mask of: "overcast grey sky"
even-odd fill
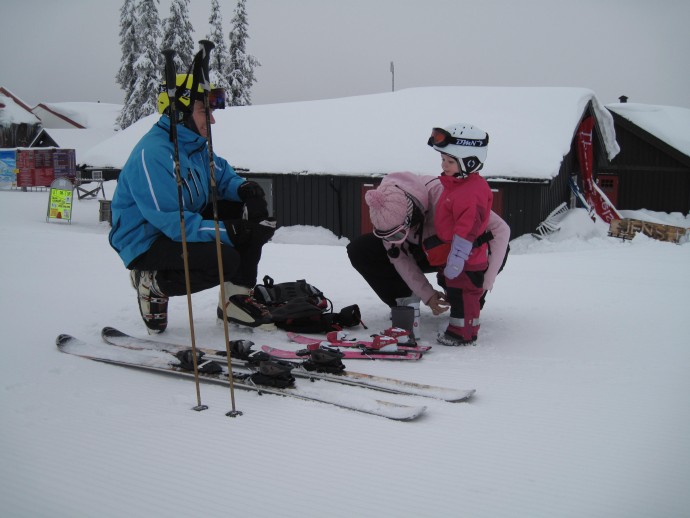
[[[690,2],[683,0],[248,0],[249,35],[248,50],[263,64],[256,71],[258,81],[252,90],[253,104],[322,99],[391,91],[390,61],[395,62],[395,88],[455,85],[482,86],[575,86],[593,89],[603,103],[617,102],[618,96],[627,95],[632,102],[690,107]],[[122,103],[123,95],[113,80],[120,63],[119,12],[123,0],[2,0],[0,19],[0,83],[32,106],[40,102],[91,101]],[[191,19],[197,40],[207,36],[211,0],[191,0]],[[225,29],[228,34],[236,0],[220,0]],[[160,0],[160,18],[168,17],[170,0]]]

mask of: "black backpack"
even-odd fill
[[[304,279],[295,281],[276,284],[271,277],[265,276],[263,280],[264,284],[257,284],[253,289],[253,299],[267,307],[276,326],[282,329],[299,333],[323,333],[334,330],[355,326],[361,323],[361,315],[358,305],[348,306],[338,313],[334,313],[332,303],[319,289],[308,283]]]

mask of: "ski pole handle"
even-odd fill
[[[216,44],[208,40],[199,40],[200,47],[201,59],[202,84],[202,88],[209,93],[211,89],[210,84],[209,68],[210,58],[210,54]]]
[[[170,101],[170,105],[174,106],[176,87],[176,67],[174,62],[175,50],[171,49],[166,49],[162,51],[165,61],[165,76],[167,93]]]
[[[176,91],[176,66],[174,61],[174,57],[176,53],[173,49],[166,49],[162,51],[165,61],[164,73],[165,77],[167,94],[169,99],[169,117],[171,122],[170,127],[170,140],[175,144],[175,153],[177,162],[179,166],[179,161],[177,145],[177,130],[176,126],[177,122],[176,101],[175,97]]]

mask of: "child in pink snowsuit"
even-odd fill
[[[488,266],[488,240],[484,238],[491,211],[493,196],[488,183],[478,173],[486,158],[489,138],[486,132],[469,124],[459,123],[444,129],[434,128],[428,144],[442,154],[442,173],[440,180],[444,188],[436,208],[435,229],[439,239],[450,246],[445,266],[439,274],[439,283],[445,287],[451,309],[449,323],[444,333],[439,333],[437,341],[444,345],[454,346],[474,344],[479,331],[480,299],[483,293],[484,274]]]

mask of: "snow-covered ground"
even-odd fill
[[[100,329],[108,324],[135,335],[146,336],[127,272],[107,242],[108,224],[99,222],[97,200],[75,201],[73,223],[46,222],[47,192],[1,191],[0,196],[2,359],[0,366],[0,515],[4,517],[125,517],[182,516],[323,517],[684,517],[690,508],[690,379],[686,373],[690,360],[688,309],[690,245],[658,242],[641,235],[626,243],[606,236],[606,225],[592,223],[581,209],[567,214],[560,231],[542,242],[526,236],[513,241],[509,261],[483,311],[479,346],[447,349],[432,340],[446,319],[422,310],[422,341],[435,346],[420,362],[348,361],[349,369],[458,388],[477,388],[476,398],[460,404],[385,395],[386,399],[427,405],[427,413],[416,422],[402,423],[313,403],[236,391],[236,405],[245,415],[229,419],[230,392],[221,386],[201,386],[201,397],[210,409],[195,413],[196,391],[190,381],[102,364],[59,353],[53,342],[60,332],[98,343]],[[259,270],[280,282],[304,278],[324,291],[338,308],[358,303],[368,328],[351,331],[361,337],[388,326],[388,312],[349,265],[343,243],[323,229],[283,228],[267,246]],[[197,344],[223,348],[223,329],[215,320],[216,290],[193,295]],[[190,341],[185,296],[171,300],[169,330],[161,338],[181,343]],[[282,334],[230,328],[231,337],[283,346]],[[687,227],[685,216],[622,212],[629,217],[645,217]],[[106,182],[109,199],[115,183]]]

